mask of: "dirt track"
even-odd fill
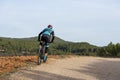
[[[91,57],[71,57],[73,58],[56,59],[49,58],[47,63],[43,64],[38,66],[32,67],[26,70],[27,69],[23,69],[17,72],[10,75],[9,80],[120,80],[120,59],[108,58]]]

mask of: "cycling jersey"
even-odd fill
[[[45,34],[50,36],[53,31],[51,28],[45,28],[42,32],[42,34]]]
[[[43,35],[48,35],[50,39],[51,35],[52,35],[52,40],[48,42],[53,42],[54,38],[54,33],[53,29],[49,28],[45,28],[39,35],[38,38],[38,42],[40,39],[41,34],[42,35],[45,36]]]

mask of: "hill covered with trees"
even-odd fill
[[[108,57],[106,56],[111,57],[120,57],[120,45],[119,43],[115,44],[110,43],[110,44],[104,47],[100,47],[93,45],[90,44],[86,42],[77,42],[79,43],[65,41],[57,37],[56,36],[54,43],[53,43],[50,45],[49,54],[55,55],[72,54],[84,55],[91,56],[103,56]],[[37,41],[37,37],[25,38],[8,38],[0,37],[0,56],[4,56],[7,55],[5,56],[14,55],[36,55],[38,50],[39,42]]]

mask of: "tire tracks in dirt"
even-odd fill
[[[11,80],[120,80],[120,59],[118,58],[108,58],[92,57],[75,57],[74,55],[74,57],[59,59],[48,58],[48,62],[41,65],[37,65],[33,67],[26,69],[22,69],[10,75],[8,79]]]

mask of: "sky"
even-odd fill
[[[120,42],[120,0],[0,0],[0,37],[22,38],[38,36],[39,33],[50,24],[54,26],[55,36],[56,36],[66,41],[79,42],[87,42],[94,45],[101,46],[105,46],[112,42],[115,44]]]

